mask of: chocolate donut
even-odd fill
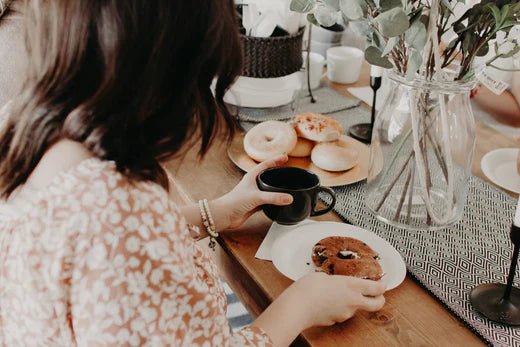
[[[379,280],[383,275],[382,269],[378,261],[379,257],[378,254],[362,241],[348,237],[331,236],[323,239],[314,245],[312,252],[312,259],[317,269],[331,275],[344,275],[373,280]]]

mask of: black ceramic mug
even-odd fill
[[[293,195],[293,202],[288,206],[263,205],[262,208],[265,214],[272,220],[280,224],[287,225],[297,224],[310,216],[319,216],[331,211],[335,204],[336,200],[335,194],[333,190],[327,187],[320,186],[320,182],[317,175],[306,170],[294,167],[274,167],[263,171],[258,175],[256,180],[259,189],[263,191],[287,193]],[[332,200],[331,204],[323,210],[315,210],[319,192],[324,192],[330,195]]]

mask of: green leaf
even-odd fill
[[[384,50],[384,49],[386,45],[385,43],[385,39],[379,34],[375,31],[373,31],[372,36],[372,45],[376,46],[379,50]]]
[[[412,47],[419,51],[423,50],[426,44],[427,38],[427,31],[424,25],[421,21],[415,21],[405,33],[405,40],[409,47]]]
[[[384,12],[389,10],[393,8],[399,7],[402,8],[402,1],[400,0],[380,0],[380,4],[381,12]]]
[[[340,9],[345,16],[350,20],[357,20],[363,18],[366,12],[366,3],[362,0],[340,0]],[[363,4],[360,2],[363,1]],[[364,8],[363,6],[364,3]]]
[[[454,14],[453,9],[449,1],[450,0],[441,0],[441,3],[446,10],[451,14],[453,15]]]
[[[501,26],[499,30],[504,30],[509,29],[515,26],[520,24],[520,22],[518,21],[510,20],[506,20]]]
[[[501,10],[501,23],[505,21],[509,16],[510,5],[508,4],[507,4],[503,6]]]
[[[477,51],[476,56],[481,57],[485,56],[489,51],[489,44],[485,44]]]
[[[487,4],[485,8],[490,10],[492,14],[495,21],[495,23],[499,24],[502,22],[501,17],[501,13],[498,7],[494,4]]]
[[[412,52],[409,57],[408,66],[407,64],[406,78],[409,80],[413,79],[420,68],[422,64],[422,58],[421,54],[417,51],[416,50],[412,50]]]
[[[325,27],[329,27],[335,24],[336,24],[338,18],[337,13],[337,11],[327,6],[321,4],[319,5],[318,5],[314,12],[314,15],[319,24]]]
[[[327,6],[335,10],[336,11],[340,11],[339,0],[323,0],[323,3]]]
[[[459,38],[457,37],[453,39],[452,39],[448,45],[447,48],[447,50],[451,49],[457,45],[459,41]]]
[[[397,37],[393,37],[389,39],[382,53],[382,56],[386,56],[387,55],[392,51],[399,41],[399,38]]]
[[[367,20],[355,20],[357,21],[352,21],[349,23],[349,27],[356,33],[362,37],[369,39],[373,38],[372,37],[372,33],[374,32],[374,29],[372,28]]]
[[[466,29],[466,26],[462,23],[458,23],[458,22],[453,24],[453,29],[456,34],[460,34],[462,32]]]
[[[393,37],[398,36],[406,32],[410,25],[408,17],[404,11],[400,8],[394,8],[390,10],[382,13],[375,18],[375,21],[381,34],[386,37]]]
[[[315,0],[292,0],[290,4],[290,10],[295,12],[304,13],[310,12],[314,7],[315,5]]]
[[[377,47],[371,46],[365,50],[365,59],[369,62],[367,63],[389,69],[394,67],[388,58],[382,56],[382,53]]]
[[[317,26],[321,26],[320,25],[316,19],[316,18],[313,13],[309,13],[308,12],[307,17],[308,22],[313,24]]]

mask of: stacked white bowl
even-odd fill
[[[311,51],[322,55],[322,56],[326,57],[326,52],[328,48],[334,47],[341,46],[343,34],[345,29],[343,25],[339,24],[336,24],[331,27],[325,28],[314,25],[312,27]]]

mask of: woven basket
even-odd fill
[[[285,76],[291,74],[300,70],[303,64],[302,53],[302,41],[305,28],[301,28],[297,33],[292,35],[264,38],[241,35],[242,46],[244,57],[244,66],[242,75],[247,77],[262,78],[271,78]]]

